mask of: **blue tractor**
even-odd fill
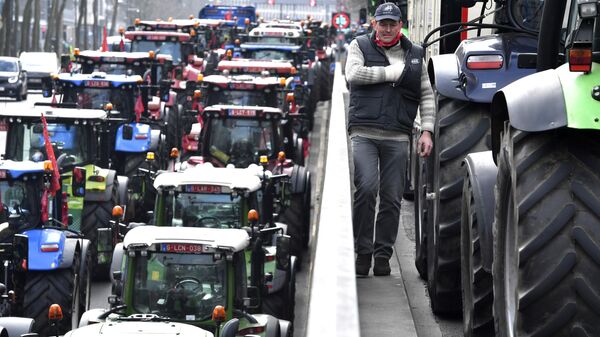
[[[68,187],[78,196],[85,194],[85,169],[77,167],[73,169],[73,179],[63,180],[61,189],[55,191],[51,190],[54,164],[50,161],[40,162],[3,160],[0,164],[0,251],[0,257],[2,264],[3,288],[0,325],[5,327],[10,336],[20,336],[24,333],[37,332],[41,335],[62,334],[77,327],[81,315],[89,308],[91,267],[91,243],[77,231],[69,229],[70,217],[68,213],[66,193],[62,193],[64,187]],[[64,319],[51,326],[48,316],[48,309],[53,304],[59,304],[63,309]],[[19,316],[33,319],[18,318],[5,316]]]
[[[129,220],[138,221],[147,221],[147,212],[153,209],[155,191],[146,173],[150,170],[154,172],[166,166],[167,160],[167,154],[165,146],[164,123],[149,116],[148,111],[148,93],[146,89],[140,89],[143,82],[141,76],[117,75],[111,75],[100,72],[89,74],[59,74],[54,84],[57,92],[62,94],[62,103],[74,103],[80,108],[104,109],[109,110],[110,115],[103,128],[101,146],[104,146],[98,165],[114,169],[118,174],[129,178],[128,186],[129,192],[128,201],[126,205],[126,215]],[[148,156],[149,151],[153,153]]]
[[[512,82],[535,72],[536,64],[537,32],[542,13],[543,0],[496,0],[494,23],[482,23],[488,0],[482,4],[482,16],[467,22],[442,21],[440,26],[425,37],[424,47],[446,39],[454,39],[464,32],[490,29],[493,34],[464,39],[452,54],[447,43],[440,45],[443,52],[445,48],[449,53],[431,57],[428,64],[428,72],[436,97],[436,123],[434,135],[434,152],[425,161],[414,155],[420,132],[413,132],[412,167],[415,195],[416,266],[421,276],[427,279],[432,308],[435,313],[456,313],[461,311],[460,242],[461,203],[463,175],[462,162],[467,154],[491,149],[491,117],[490,106],[494,93]],[[460,13],[461,6],[473,6],[478,1],[472,0],[450,1],[444,5],[454,4],[453,12]],[[441,31],[440,36],[434,39],[429,38]]]

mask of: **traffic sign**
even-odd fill
[[[333,13],[332,18],[332,24],[335,28],[340,29],[344,29],[349,27],[350,25],[350,17],[348,13],[344,12],[336,12],[338,13]]]

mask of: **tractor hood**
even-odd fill
[[[93,324],[68,332],[64,337],[86,337],[99,336],[122,337],[137,336],[176,337],[213,337],[213,334],[205,330],[191,325],[173,322],[156,322],[124,321],[109,321],[109,322]]]

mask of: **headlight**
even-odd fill
[[[591,18],[597,16],[597,5],[596,0],[578,0],[578,4],[579,14],[581,18]]]
[[[18,82],[19,78],[18,76],[13,76],[15,77],[10,77],[8,80],[9,83],[14,83]]]

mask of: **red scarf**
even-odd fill
[[[389,42],[384,42],[379,39],[379,35],[377,32],[375,35],[375,43],[380,47],[388,48],[397,44],[400,39],[402,35],[402,34],[400,31],[397,36],[392,40]]]

